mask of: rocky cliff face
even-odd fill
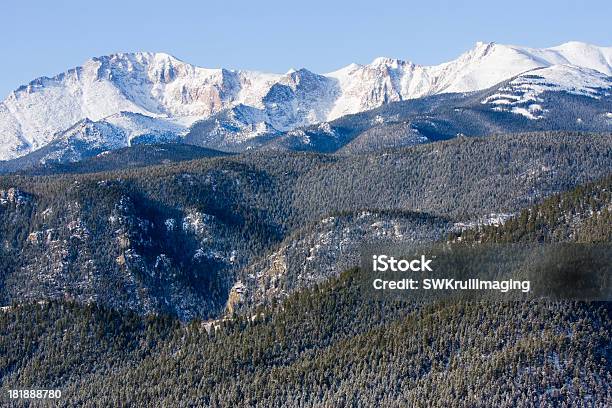
[[[161,213],[143,208],[143,203],[127,195],[114,195],[118,182],[100,181],[98,187],[101,194],[110,194],[110,198],[94,198],[97,203],[93,205],[88,198],[75,196],[69,192],[67,201],[54,200],[50,203],[14,188],[0,191],[0,213],[3,219],[1,227],[4,232],[0,257],[13,260],[9,264],[0,263],[3,285],[2,302],[9,304],[11,299],[33,300],[44,299],[69,299],[84,303],[95,302],[122,309],[127,308],[143,313],[169,312],[185,319],[219,313],[225,305],[232,274],[226,272],[244,262],[244,256],[231,245],[235,239],[232,227],[212,215],[197,210],[173,211],[174,217],[161,217]]]
[[[446,219],[421,213],[362,211],[350,214],[341,214],[325,218],[314,224],[297,231],[287,238],[272,252],[250,265],[242,271],[227,304],[227,313],[233,313],[241,308],[264,304],[285,298],[294,291],[320,283],[339,274],[343,271],[360,265],[360,249],[369,242],[410,243],[435,241],[445,237],[454,227],[453,223]]]

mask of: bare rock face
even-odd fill
[[[237,281],[230,290],[226,306],[226,313],[231,316],[237,310],[237,306],[243,302],[245,297],[245,285],[241,281]]]
[[[419,242],[435,240],[441,238],[453,228],[452,224],[444,219],[416,213],[392,214],[382,212],[362,211],[355,213],[328,217],[315,224],[298,231],[288,238],[273,252],[250,265],[242,271],[242,277],[236,290],[236,296],[231,296],[231,304],[228,303],[227,311],[232,313],[241,307],[266,304],[276,299],[282,299],[294,291],[322,282],[350,268],[360,266],[360,246],[371,240],[386,240],[390,242]]]
[[[16,188],[11,187],[11,188],[4,190],[0,190],[0,205],[13,205],[17,206],[26,204],[26,203],[30,202],[30,196],[26,193]]]

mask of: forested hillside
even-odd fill
[[[510,219],[501,226],[487,226],[460,231],[452,234],[451,240],[459,239],[470,241],[503,243],[508,242],[561,242],[570,241],[586,243],[597,242],[612,242],[612,176],[595,182],[582,185],[566,193],[553,195],[540,204],[532,208],[525,209]]]
[[[259,304],[266,304],[283,299],[293,292],[337,276],[343,271],[360,265],[360,252],[364,244],[371,242],[402,243],[436,241],[446,236],[455,226],[449,218],[434,216],[421,212],[363,210],[354,212],[335,213],[319,221],[300,228],[288,236],[279,244],[251,263],[237,274],[237,281],[232,288],[228,301],[228,313],[235,313],[237,309],[247,309]]]
[[[73,173],[91,173],[115,170],[136,167],[143,167],[158,164],[166,164],[175,162],[227,155],[227,153],[195,146],[176,143],[172,144],[140,144],[129,147],[103,152],[93,157],[76,162],[58,163],[52,161],[44,164],[39,163],[40,152],[31,153],[17,160],[7,161],[0,161],[0,173],[11,173],[16,172],[21,174],[36,175],[62,174]]]
[[[227,319],[206,322],[196,319],[187,324],[167,316],[149,316],[63,301],[23,304],[4,308],[0,314],[0,373],[2,388],[61,388],[63,405],[92,406],[129,405],[302,407],[307,406],[467,406],[474,407],[557,406],[582,406],[605,407],[612,403],[612,370],[611,355],[612,310],[609,302],[593,303],[536,301],[524,302],[445,302],[422,306],[403,301],[381,301],[365,295],[356,280],[357,270],[349,270],[339,276],[292,293],[285,300]],[[610,177],[550,197],[499,226],[452,234],[454,240],[513,242],[553,241],[610,242],[612,225],[606,215],[610,205]],[[13,206],[27,198],[12,195]],[[308,229],[296,235],[307,238]]]
[[[607,406],[612,402],[610,368],[612,316],[609,304],[548,303],[456,303],[415,309],[410,304],[366,302],[348,272],[338,279],[290,297],[279,307],[261,310],[257,317],[223,322],[214,331],[197,321],[185,326],[166,318],[143,318],[135,315],[70,304],[30,305],[3,311],[0,317],[1,345],[6,352],[1,359],[2,388],[48,387],[61,389],[63,405],[99,406],[118,405],[177,406],[250,406],[269,407],[366,405],[371,406],[479,406]]]
[[[0,217],[1,247],[0,296],[2,303],[43,299],[72,299],[139,311],[173,313],[186,320],[196,316],[211,317],[223,314],[238,272],[274,249],[293,232],[338,212],[381,211],[409,211],[454,220],[468,220],[493,213],[512,213],[547,196],[611,173],[612,139],[609,135],[570,133],[547,133],[460,139],[367,155],[351,156],[267,152],[196,160],[90,174],[64,174],[45,176],[12,175],[0,178]]]

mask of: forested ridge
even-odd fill
[[[469,242],[474,241],[487,243],[538,242],[562,242],[569,241],[585,243],[612,242],[612,175],[599,180],[579,186],[568,192],[551,196],[535,207],[524,209],[504,223],[502,227],[490,226],[474,228],[451,234],[451,240],[455,240],[459,237]]]
[[[476,304],[451,304],[420,308],[405,304],[379,304],[366,302],[351,281],[350,272],[335,281],[295,295],[279,307],[262,311],[254,320],[239,319],[224,323],[210,335],[197,321],[181,326],[175,320],[134,315],[68,304],[20,306],[2,314],[2,346],[7,353],[2,362],[3,389],[35,386],[62,389],[64,404],[90,406],[124,405],[157,406],[332,406],[355,405],[378,406],[503,406],[532,405],[557,406],[606,406],[610,401],[610,310],[608,304]]]
[[[100,306],[66,302],[15,305],[0,313],[1,376],[3,389],[41,387],[62,389],[62,404],[85,406],[131,405],[136,406],[242,406],[280,407],[297,406],[415,406],[420,407],[609,406],[612,401],[612,341],[612,310],[609,303],[551,302],[459,302],[418,305],[399,300],[383,302],[364,295],[356,281],[357,270],[349,270],[337,277],[290,295],[286,300],[231,319],[207,322],[196,319],[186,324],[164,315],[146,317],[126,311],[114,311]],[[608,242],[612,226],[606,213],[610,203],[610,177],[550,197],[497,227],[490,226],[450,236],[471,242],[524,242],[551,241]]]
[[[193,317],[214,318],[224,314],[231,290],[239,272],[278,247],[292,233],[331,215],[371,210],[381,215],[379,222],[401,221],[393,211],[408,211],[456,221],[470,220],[494,213],[515,213],[556,193],[611,174],[612,140],[609,134],[544,132],[476,138],[459,137],[453,140],[362,155],[329,155],[306,153],[257,152],[227,157],[217,157],[94,173],[33,176],[24,174],[0,177],[0,233],[1,241],[0,299],[6,305],[15,300],[70,299],[147,313],[172,313],[187,321]],[[120,158],[130,153],[121,151]]]

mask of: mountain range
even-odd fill
[[[143,143],[186,143],[228,151],[242,151],[255,148],[325,151],[336,151],[350,144],[345,151],[361,151],[381,147],[408,145],[453,137],[460,133],[475,135],[506,132],[550,130],[610,131],[612,127],[612,47],[602,47],[576,42],[569,42],[556,47],[540,49],[480,42],[453,61],[434,66],[423,66],[397,59],[379,58],[366,65],[352,64],[331,73],[317,74],[306,69],[292,70],[284,74],[196,67],[164,53],[119,53],[90,59],[82,65],[50,78],[41,77],[13,91],[0,105],[0,160],[10,160],[33,154],[26,162],[48,163],[77,161],[110,150]]]

